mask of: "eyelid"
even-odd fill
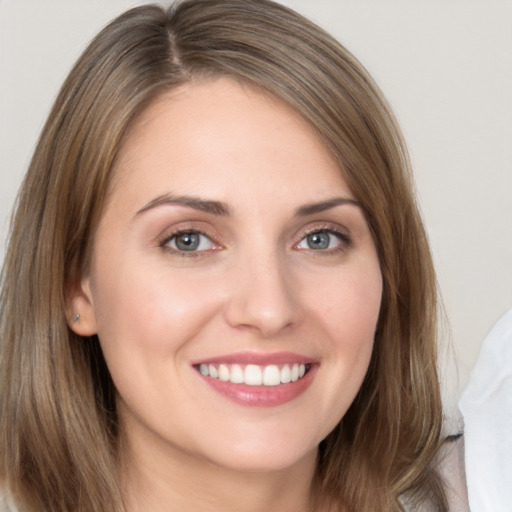
[[[327,222],[325,223],[313,224],[308,226],[303,230],[302,230],[298,236],[298,240],[293,244],[293,248],[294,248],[302,252],[313,252],[319,254],[330,254],[338,252],[343,252],[352,247],[353,243],[352,237],[350,235],[347,230],[336,224]],[[340,242],[339,246],[332,249],[317,250],[300,248],[297,247],[307,236],[317,232],[328,232],[333,234],[340,238]]]
[[[192,257],[205,256],[213,251],[217,251],[223,248],[222,244],[219,243],[217,237],[208,232],[210,230],[207,230],[196,227],[185,225],[186,226],[176,227],[173,229],[166,230],[163,234],[158,237],[157,242],[158,247],[164,251],[173,254],[184,257]],[[214,247],[208,249],[191,251],[183,251],[174,248],[167,245],[172,239],[184,234],[196,234],[208,238],[214,246]]]
[[[198,257],[205,256],[225,248],[223,244],[219,242],[219,236],[212,234],[210,229],[205,229],[202,227],[198,227],[196,223],[182,223],[182,224],[166,230],[157,238],[157,244],[163,251],[183,257]],[[326,255],[344,252],[351,248],[353,244],[353,240],[347,229],[335,223],[327,222],[322,222],[318,223],[310,223],[306,227],[301,229],[295,237],[295,241],[292,245],[292,248],[301,252],[313,253]],[[189,251],[184,251],[170,247],[166,244],[175,237],[190,233],[194,233],[204,236],[210,240],[214,246],[208,249]],[[298,245],[310,234],[323,231],[331,233],[340,239],[340,243],[335,248],[318,250],[305,248],[299,248]]]

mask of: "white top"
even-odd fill
[[[463,392],[459,404],[465,422],[466,466],[469,500],[473,512],[512,512],[512,310],[508,310],[499,320],[485,339],[467,386]]]

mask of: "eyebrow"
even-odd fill
[[[197,196],[175,196],[168,194],[164,194],[152,200],[136,212],[135,217],[147,211],[165,205],[174,205],[183,206],[214,215],[219,216],[230,216],[231,212],[229,206],[225,203],[219,201],[203,199]],[[336,197],[324,201],[307,204],[299,207],[295,212],[295,217],[303,217],[322,212],[341,205],[351,205],[360,207],[360,205],[356,200],[345,197]]]
[[[361,207],[361,205],[356,200],[345,197],[337,197],[319,202],[307,204],[302,206],[297,209],[295,215],[299,217],[307,216],[322,212],[341,205],[347,205],[345,204]]]
[[[218,201],[201,199],[200,197],[194,196],[174,196],[166,194],[153,199],[137,212],[135,216],[136,216],[160,206],[167,205],[175,205],[188,207],[200,211],[214,215],[221,216],[229,216],[231,215],[229,207],[225,203]]]

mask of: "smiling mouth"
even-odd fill
[[[308,373],[311,368],[312,364],[297,363],[293,363],[281,365],[272,364],[263,366],[252,364],[243,365],[239,364],[211,364],[202,363],[194,366],[204,377],[209,377],[213,379],[234,384],[244,384],[248,386],[265,386],[272,387],[289,384],[300,380]]]

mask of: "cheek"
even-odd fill
[[[380,310],[382,295],[382,278],[379,265],[375,257],[368,262],[356,265],[347,272],[333,273],[330,278],[326,278],[323,288],[317,286],[314,296],[307,298],[308,302],[314,306],[323,323],[330,331],[331,339],[356,350],[359,346],[367,344],[368,340],[372,343]]]
[[[380,310],[382,286],[379,273],[376,280],[367,283],[368,287],[357,288],[357,292],[348,292],[340,296],[346,300],[338,303],[338,313],[333,313],[337,319],[330,324],[332,345],[330,348],[333,354],[333,368],[332,374],[337,376],[337,386],[334,390],[333,403],[325,403],[326,414],[330,414],[332,419],[332,429],[342,419],[356,397],[366,376],[373,352],[375,335]],[[327,411],[337,411],[337,414],[332,412]]]
[[[190,272],[182,271],[178,272],[145,264],[138,264],[125,260],[113,268],[109,265],[99,268],[95,279],[102,285],[96,286],[95,305],[99,335],[106,357],[108,352],[116,351],[116,358],[123,354],[134,362],[136,361],[135,352],[143,358],[152,354],[175,354],[179,357],[179,349],[197,334],[207,324],[218,309],[213,291],[214,283]]]
[[[183,380],[189,370],[187,356],[198,338],[198,334],[211,320],[218,310],[215,293],[210,293],[209,282],[190,275],[185,272],[171,272],[167,269],[157,271],[143,266],[121,264],[111,273],[112,279],[98,290],[96,306],[100,320],[98,324],[98,336],[107,365],[122,402],[144,423],[159,425],[164,422],[170,432],[180,428],[171,415],[165,415],[161,404],[170,404],[174,407],[182,407],[182,394],[169,391],[183,388]],[[187,424],[182,413],[180,422]],[[104,273],[106,283],[108,276]]]
[[[315,295],[308,298],[308,302],[315,305],[313,317],[317,319],[316,325],[323,329],[323,336],[319,336],[323,352],[328,355],[324,360],[326,380],[325,389],[330,390],[321,397],[323,411],[330,420],[331,429],[341,419],[357,394],[367,372],[373,349],[375,332],[380,310],[382,290],[382,279],[378,262],[372,260],[372,265],[363,265],[359,268],[355,266],[352,271],[336,274],[321,287],[317,288]]]

